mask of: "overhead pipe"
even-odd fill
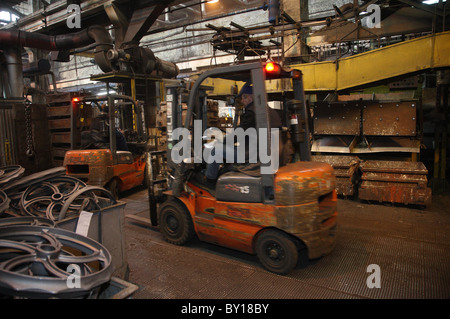
[[[0,48],[13,47],[27,47],[52,51],[62,51],[71,49],[82,48],[92,44],[95,44],[95,61],[102,71],[106,73],[116,70],[128,69],[125,71],[131,71],[127,67],[119,65],[119,60],[125,60],[126,64],[130,64],[129,58],[121,59],[129,53],[129,57],[135,60],[132,64],[135,72],[141,72],[150,74],[155,72],[166,77],[175,77],[179,72],[178,67],[173,63],[162,60],[154,56],[153,52],[149,48],[131,47],[125,50],[114,50],[111,36],[104,27],[97,25],[93,25],[81,31],[65,35],[48,36],[43,34],[28,32],[17,30],[0,30]]]
[[[103,26],[98,25],[94,25],[80,31],[69,34],[51,36],[33,32],[27,32],[19,30],[0,30],[0,49],[4,48],[19,47],[26,47],[54,51],[63,51],[71,49],[82,48],[95,43],[95,61],[102,71],[106,73],[116,70],[123,70],[141,72],[150,74],[155,72],[166,77],[175,77],[179,72],[178,68],[175,64],[156,58],[151,50],[132,46],[127,49],[118,51],[114,49],[113,41],[109,33]],[[132,67],[130,70],[128,64],[131,63]],[[136,61],[129,61],[129,57]],[[124,55],[125,59],[119,58]],[[23,77],[16,77],[17,80]],[[14,91],[19,91],[17,87]]]
[[[112,67],[121,71],[146,74],[168,78],[175,78],[179,73],[179,69],[175,63],[170,62],[157,58],[151,49],[141,47],[137,46],[131,46],[126,49],[112,49],[108,51],[107,56]]]
[[[98,25],[94,25],[77,32],[69,34],[52,36],[43,34],[18,30],[0,30],[0,49],[2,49],[9,81],[8,88],[3,84],[7,98],[14,98],[18,99],[23,98],[23,79],[21,53],[21,48],[26,47],[52,51],[61,51],[83,47],[93,43],[96,43],[95,54],[95,60],[104,73],[112,71],[111,63],[106,57],[107,51],[113,47],[113,41],[107,30],[102,26]]]
[[[110,63],[106,57],[106,52],[113,47],[113,41],[108,31],[102,26],[98,25],[94,25],[75,33],[53,36],[32,32],[27,32],[19,30],[0,30],[0,48],[17,47],[26,47],[52,51],[59,51],[80,48],[88,45],[94,43],[96,44],[95,53],[95,60],[103,72],[109,72],[113,70]]]
[[[51,67],[50,63],[48,59],[39,59],[36,61],[31,62],[23,65],[23,73],[26,75],[33,75],[39,73],[45,73],[50,71]]]
[[[39,60],[29,63],[23,65],[23,75],[26,77],[34,77],[42,75],[50,75],[52,79],[53,89],[53,90],[56,94],[57,91],[56,86],[56,78],[54,74],[51,70],[51,66],[49,60],[45,59],[39,59]]]

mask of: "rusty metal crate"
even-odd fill
[[[324,102],[318,102],[314,109],[314,134],[323,135],[351,135],[355,136],[360,134],[360,106],[358,101],[352,101],[350,102],[336,102],[332,103]]]
[[[348,135],[357,136],[361,135],[372,136],[416,136],[418,123],[418,100],[409,100],[407,101],[360,101],[324,102],[317,102],[314,108],[314,115],[313,120],[314,128],[313,133],[316,135]]]
[[[359,167],[360,159],[355,156],[348,156],[340,155],[336,156],[330,155],[314,155],[312,159],[316,162],[322,162],[330,164],[334,169],[335,174],[336,178],[336,190],[339,195],[346,196],[351,196],[356,193],[357,185],[359,178]]]
[[[72,116],[71,115],[71,105],[69,104],[67,105],[55,106],[51,106],[47,107],[48,116],[51,117]]]
[[[71,142],[71,132],[52,132],[51,135],[51,142],[54,144],[70,144]]]
[[[46,100],[47,104],[60,103],[64,103],[71,102],[72,98],[75,94],[70,92],[64,92],[62,93],[49,94],[46,96]]]
[[[49,128],[52,130],[53,129],[70,129],[71,127],[71,118],[64,118],[62,119],[53,119],[48,121]]]
[[[385,202],[423,205],[427,206],[431,204],[431,189],[427,187],[427,174],[428,172],[423,163],[419,162],[393,161],[380,161],[370,160],[359,164],[362,172],[361,178],[362,182],[359,189],[359,198],[365,200],[371,200],[381,202]]]
[[[417,133],[417,101],[381,102],[363,101],[363,134],[370,136],[415,136]]]

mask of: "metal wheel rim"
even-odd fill
[[[180,227],[180,223],[178,219],[174,213],[173,212],[169,212],[165,218],[165,222],[167,226],[166,228],[168,232],[172,235],[178,234],[177,233]]]
[[[11,182],[22,177],[25,172],[25,169],[19,165],[12,165],[10,166],[5,166],[0,168],[0,172],[2,172],[0,176],[0,185],[3,185]]]
[[[0,213],[1,213],[7,209],[9,208],[10,200],[6,194],[1,190],[0,191]]]
[[[114,197],[111,192],[101,187],[93,186],[89,186],[82,188],[71,194],[71,195],[65,202],[60,212],[58,219],[60,221],[67,217],[71,207],[78,207],[76,203],[81,201],[81,208],[91,207],[91,211],[95,209],[99,210],[102,208],[110,206],[117,203],[117,201]],[[107,200],[106,202],[102,200],[102,197],[96,195],[95,192],[99,192],[107,196]]]
[[[14,181],[10,183],[3,187],[3,189],[9,196],[13,193],[23,192],[26,188],[32,185],[51,178],[58,176],[64,176],[66,171],[64,167],[58,167],[50,169],[41,172],[32,174]]]
[[[0,228],[0,291],[8,295],[38,298],[58,297],[62,298],[83,297],[90,295],[93,291],[111,279],[113,268],[111,255],[105,247],[91,239],[63,229],[35,226],[9,226]],[[78,274],[79,285],[69,285],[71,278],[75,278],[74,273],[69,270],[68,265],[78,266],[80,270]]]
[[[22,194],[19,206],[22,212],[26,215],[31,216],[44,217],[53,220],[57,220],[66,201],[78,190],[86,187],[85,183],[75,178],[68,176],[58,176],[30,186]],[[70,208],[72,212],[77,213],[83,208],[82,203],[80,204],[73,203]]]
[[[0,219],[0,227],[10,226],[23,225],[36,226],[53,227],[57,226],[55,222],[49,219],[41,217],[31,217],[24,216],[20,217],[12,217],[4,218]]]
[[[284,248],[278,242],[274,241],[271,240],[265,244],[264,250],[266,254],[266,258],[268,262],[272,263],[274,265],[278,265],[284,261],[286,257],[286,253]]]

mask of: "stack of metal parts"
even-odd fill
[[[369,160],[360,164],[360,168],[362,172],[361,178],[362,182],[359,189],[359,199],[396,203],[422,205],[427,206],[431,204],[431,200],[432,194],[431,189],[427,187],[427,174],[428,172],[423,163],[419,162],[391,161],[381,161]]]
[[[334,169],[335,174],[336,178],[336,190],[339,195],[346,196],[352,196],[356,194],[357,190],[357,185],[359,177],[358,172],[360,160],[357,156],[346,156],[320,155],[316,155],[312,157],[312,161],[318,162],[322,162],[330,164]]]
[[[5,298],[101,298],[106,294],[110,297],[111,291],[124,284],[135,286],[113,277],[115,269],[114,257],[104,245],[93,239],[60,227],[58,223],[77,218],[81,211],[95,211],[113,205],[117,202],[107,190],[89,186],[74,178],[65,176],[65,169],[60,167],[23,177],[25,171],[19,166],[0,167],[0,297]]]
[[[103,188],[99,187],[89,186],[80,180],[70,176],[65,176],[65,167],[59,167],[47,170],[24,177],[24,171],[22,167],[18,166],[0,167],[0,189],[3,194],[2,198],[6,197],[3,202],[9,201],[8,207],[4,202],[1,206],[5,206],[3,211],[13,216],[25,216],[42,217],[57,221],[61,221],[70,217],[76,216],[82,211],[92,211],[112,205],[116,202],[110,192]]]
[[[110,252],[99,243],[87,237],[81,236],[72,232],[54,227],[42,226],[27,225],[16,219],[23,219],[19,218],[6,218],[0,228],[0,295],[24,298],[95,298],[100,292],[102,286],[111,280],[113,269]]]

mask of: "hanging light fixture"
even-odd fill
[[[208,0],[210,1],[205,1],[201,2],[201,9],[202,13],[206,13],[206,4],[218,3],[220,1],[218,0]]]

